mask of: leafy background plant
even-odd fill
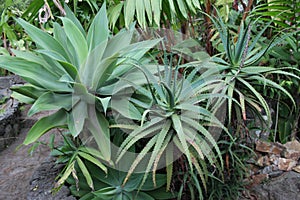
[[[115,0],[107,1],[108,12],[106,14],[104,1],[99,0],[69,1],[53,1],[33,0],[24,2],[18,1],[7,1],[1,4],[4,8],[1,19],[3,46],[0,62],[4,75],[8,70],[20,75],[29,83],[24,86],[14,87],[13,97],[32,105],[29,115],[45,110],[56,110],[55,114],[43,118],[33,126],[24,143],[28,144],[37,141],[39,137],[50,129],[57,127],[62,127],[70,130],[63,134],[64,145],[53,149],[53,155],[58,156],[58,161],[67,164],[58,180],[58,186],[67,180],[74,194],[83,199],[100,199],[107,198],[132,199],[132,194],[139,198],[159,199],[155,192],[167,198],[190,199],[205,199],[236,198],[244,188],[244,178],[248,176],[246,162],[252,154],[251,147],[243,136],[251,128],[248,123],[252,116],[259,118],[261,122],[260,129],[271,129],[265,140],[286,142],[299,137],[298,128],[299,116],[299,2],[294,0],[286,2],[278,1],[222,1],[175,0],[165,1]],[[134,37],[133,28],[137,27],[142,34],[146,26],[154,26],[159,30],[166,28],[180,31],[188,37],[194,37],[197,41],[196,46],[191,47],[188,41],[183,42],[184,49],[173,49],[166,43],[172,43],[172,35],[167,35],[163,40],[166,48],[161,51],[151,49],[162,40],[130,43]],[[110,142],[120,148],[124,148],[138,155],[129,167],[129,174],[114,170],[109,146]],[[228,116],[225,120],[226,129],[214,116],[224,102],[228,109]],[[174,148],[183,154],[176,162],[166,145],[170,141],[174,142]],[[219,127],[222,132],[220,140],[215,142],[210,127]],[[158,163],[175,161],[161,169],[157,169]],[[95,145],[87,149],[88,139],[92,134],[95,138],[90,143]],[[120,150],[117,155],[117,160],[122,164],[122,159],[124,151]],[[142,166],[146,173],[134,174],[135,169]],[[130,124],[120,124],[116,116],[131,122]],[[107,180],[111,176],[118,177],[116,184]],[[194,118],[185,114],[191,111],[198,116]],[[21,16],[26,20],[18,19],[16,24],[12,18]],[[237,181],[226,187],[229,182],[228,177]],[[100,175],[95,177],[92,172],[98,170]],[[267,120],[263,119],[262,111],[267,114]],[[101,135],[107,140],[98,139],[100,129]],[[125,100],[121,98],[129,94],[133,95]],[[202,50],[212,56],[211,60]],[[21,25],[27,33],[20,30]],[[131,25],[134,20],[137,24]]]

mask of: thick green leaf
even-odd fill
[[[181,120],[179,116],[175,114],[171,115],[173,127],[174,128],[177,134],[177,136],[183,149],[183,153],[184,153],[188,160],[189,165],[192,169],[192,163],[189,151],[189,148],[187,144],[186,138],[184,133],[184,129],[183,129]]]
[[[122,99],[118,100],[113,100],[112,108],[128,119],[139,120],[143,117],[142,116],[138,109],[132,103],[126,99]]]
[[[17,92],[13,92],[11,95],[11,97],[18,100],[19,102],[29,104],[33,104],[35,100],[36,99],[31,98],[27,96],[25,96]]]
[[[160,19],[162,7],[162,0],[151,0],[152,11],[153,13],[154,21],[157,26],[160,26]]]
[[[85,35],[85,31],[81,24],[81,22],[77,19],[75,15],[72,11],[67,5],[66,3],[64,6],[64,8],[66,12],[66,17],[68,18],[73,22],[83,35]]]
[[[84,176],[87,182],[87,183],[92,190],[94,190],[94,186],[92,178],[87,168],[83,162],[78,155],[77,157],[76,155],[76,160],[78,165]]]
[[[107,52],[106,45],[107,47],[107,40],[104,40],[99,44],[91,51],[89,53],[84,64],[80,67],[79,72],[80,81],[88,87],[92,87],[93,79],[94,74],[97,69],[97,68],[101,68],[105,67],[101,65],[102,59],[104,53]]]
[[[103,4],[100,10],[95,17],[89,29],[87,37],[87,41],[89,46],[89,51],[91,51],[96,48],[99,44],[107,40],[109,35],[108,22],[106,10],[106,3],[103,3]]]
[[[143,28],[147,27],[146,26],[145,8],[144,4],[144,0],[137,0],[136,3],[135,7],[136,6],[135,10],[136,9],[137,18],[138,22],[141,26]]]
[[[152,12],[151,1],[149,0],[144,0],[144,5],[146,13],[147,13],[147,17],[149,21],[149,25],[152,25],[153,19],[152,14],[153,16]]]
[[[130,23],[132,22],[134,17],[135,11],[136,0],[129,0],[125,1],[124,11],[124,15],[125,27],[128,28],[129,28]],[[141,0],[137,0],[139,1]]]
[[[71,173],[75,171],[75,162],[77,161],[73,160],[75,161],[71,161],[73,162],[68,164],[66,169],[61,178],[57,181],[56,185],[59,186],[63,184],[67,179],[70,175]]]
[[[68,118],[68,127],[73,137],[77,137],[80,134],[84,127],[85,123],[85,121],[88,117],[87,107],[88,107],[86,102],[80,100],[78,103],[76,102],[71,102],[72,108],[72,111],[69,113]],[[72,103],[74,103],[74,105],[72,105]]]
[[[25,146],[34,142],[38,139],[45,133],[54,128],[59,127],[65,127],[65,126],[67,122],[66,112],[64,110],[60,110],[55,113],[49,116],[44,117],[37,121],[29,131],[23,143]]]
[[[21,94],[22,95],[26,96],[35,100],[46,92],[48,92],[45,89],[39,88],[29,84],[24,84],[26,85],[18,86],[13,86],[12,85],[11,90]]]
[[[111,100],[111,97],[101,98],[97,97],[97,99],[101,102],[103,109],[105,115],[106,113],[106,112],[108,108],[109,104]]]
[[[1,56],[0,63],[0,67],[1,67],[14,73],[17,74],[23,78],[30,83],[38,87],[44,88],[52,91],[67,92],[72,92],[72,89],[68,87],[69,86],[64,83],[62,83],[58,81],[59,78],[54,74],[46,69],[41,65],[30,61],[25,60],[25,59],[8,56]]]
[[[28,113],[29,116],[31,116],[36,113],[38,112],[50,110],[58,110],[62,108],[68,111],[71,109],[72,104],[72,100],[74,100],[74,97],[73,99],[72,94],[60,94],[51,92],[47,92],[38,98],[32,106]]]
[[[178,5],[179,9],[180,10],[182,15],[183,15],[184,18],[187,18],[188,17],[186,8],[185,4],[183,0],[177,0]]]
[[[66,58],[68,58],[68,56],[63,47],[57,40],[47,33],[46,33],[41,30],[30,24],[24,20],[20,18],[16,20],[25,30],[34,42],[36,43],[44,49],[56,52]]]
[[[158,133],[157,140],[156,140],[154,148],[151,154],[151,156],[148,162],[148,164],[146,168],[144,173],[144,177],[142,181],[141,185],[145,185],[144,184],[146,181],[148,174],[152,167],[154,163],[154,162],[159,154],[159,150],[160,151],[168,133],[170,132],[171,126],[171,121],[169,120],[167,120],[164,124],[161,131]],[[156,185],[156,183],[153,184]]]
[[[120,192],[119,191],[117,188],[113,187],[106,187],[92,193],[98,198],[94,198],[98,200],[101,199],[111,199]]]
[[[102,170],[106,173],[107,173],[107,169],[106,166],[97,159],[90,155],[86,153],[79,151],[78,154],[79,155],[83,158],[91,162],[96,165]]]
[[[111,29],[113,30],[117,21],[119,18],[124,5],[124,2],[123,1],[121,2],[115,6],[111,7],[110,8],[108,11],[108,17],[110,24]]]
[[[61,65],[72,79],[74,80],[72,81],[77,81],[80,77],[79,78],[79,74],[76,67],[73,65],[67,62],[59,61]]]
[[[166,192],[164,187],[161,187],[157,189],[152,191],[147,191],[147,194],[151,195],[155,200],[163,200],[176,199],[176,192]]]
[[[61,19],[63,23],[65,32],[75,50],[76,51],[79,65],[83,64],[85,61],[87,57],[88,53],[88,45],[85,37],[78,28],[70,19],[66,18],[61,18]]]
[[[153,197],[144,192],[135,192],[137,193],[132,195],[134,196],[136,200],[155,200]]]
[[[131,30],[122,30],[119,32],[113,37],[108,41],[106,49],[103,55],[103,58],[107,58],[113,56],[118,53],[119,53],[120,50],[125,49],[130,45],[133,35],[133,31]]]
[[[107,120],[101,113],[97,113],[94,106],[89,104],[88,108],[88,112],[87,127],[91,133],[98,146],[99,150],[102,154],[106,162],[111,162],[111,154],[110,139],[109,124]]]

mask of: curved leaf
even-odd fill
[[[41,46],[44,49],[56,52],[66,58],[68,58],[68,56],[63,47],[57,40],[47,33],[46,33],[32,25],[24,20],[20,18],[15,20],[25,29],[25,30],[34,42]]]
[[[61,18],[61,19],[63,23],[65,32],[75,50],[76,51],[79,65],[83,64],[85,61],[88,54],[88,45],[85,37],[78,28],[70,19],[66,18]]]
[[[41,119],[37,121],[29,131],[23,143],[25,146],[34,142],[38,139],[45,133],[54,128],[59,127],[65,127],[66,123],[67,125],[67,120],[66,113],[64,110],[60,110],[55,113],[49,116],[41,118]]]

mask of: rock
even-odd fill
[[[268,174],[269,176],[269,178],[274,178],[279,176],[283,174],[285,172],[281,170],[274,170],[276,171],[272,171]]]
[[[295,171],[295,172],[300,173],[300,165],[297,165],[297,166],[292,169]]]
[[[279,158],[281,158],[277,155],[272,154],[269,158],[270,162],[274,164],[274,165],[278,165],[279,162]]]
[[[293,140],[295,141],[288,142],[285,144],[284,145],[285,149],[283,153],[284,157],[288,159],[292,159],[296,161],[298,161],[300,157],[300,144],[297,140]]]
[[[297,164],[297,161],[296,161],[292,159],[279,158],[278,167],[281,170],[287,171],[291,171]]]
[[[11,77],[10,76],[6,76],[4,77],[0,77],[0,89],[6,89],[11,87],[9,86],[11,86],[13,82]]]
[[[13,142],[16,138],[18,136],[21,122],[20,118],[19,103],[17,100],[10,98],[11,92],[10,87],[14,85],[15,84],[23,84],[24,82],[20,77],[15,75],[16,76],[10,76],[0,77],[0,152]]]
[[[44,161],[41,165],[34,173],[30,182],[30,191],[29,191],[27,196],[27,200],[75,200],[77,199],[70,194],[70,190],[66,186],[62,186],[60,190],[57,193],[53,194],[52,189],[54,188],[55,184],[55,179],[61,170],[63,166],[62,165],[58,165],[55,163],[55,159],[52,157],[50,157]]]
[[[270,158],[267,156],[262,156],[258,158],[257,163],[258,166],[262,167],[270,165]]]
[[[2,110],[2,112],[0,112],[0,151],[4,149],[15,140],[19,132],[20,119],[19,118],[20,114],[19,107],[19,102],[11,99],[4,104],[0,105],[0,111]]]
[[[283,152],[284,148],[281,144],[277,143],[272,143],[258,140],[256,143],[256,151],[261,152],[272,154],[280,155]]]
[[[269,178],[267,174],[259,174],[251,176],[251,184],[248,186],[246,187],[252,187],[256,185],[260,184],[265,181],[269,179],[267,178]]]
[[[260,173],[263,174],[269,174],[275,171],[278,171],[279,170],[278,166],[274,165],[270,165],[265,167],[261,170],[260,169]]]
[[[297,172],[289,171],[291,172],[286,172],[282,175],[267,182],[268,183],[264,183],[257,185],[256,185],[250,189],[250,193],[254,196],[255,196],[257,200],[296,200],[300,199],[300,174],[296,173]]]

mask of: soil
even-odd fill
[[[43,116],[48,114],[47,112],[40,114],[38,114],[30,118],[26,117],[26,111],[30,108],[27,106],[21,117],[23,119],[22,121],[20,133],[14,142],[8,147],[4,150],[0,152],[0,200],[22,200],[27,199],[27,194],[30,189],[30,181],[32,178],[33,174],[41,164],[45,160],[49,157],[50,150],[48,146],[44,145],[40,145],[30,156],[29,152],[32,145],[26,146],[22,145],[27,133],[37,119],[41,118]],[[41,137],[40,141],[44,142],[48,142],[50,134],[57,134],[53,131],[48,133]]]

